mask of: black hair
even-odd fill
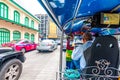
[[[87,32],[83,34],[83,39],[86,39],[87,41],[92,40],[92,36],[90,32]]]

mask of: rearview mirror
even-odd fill
[[[94,14],[91,26],[94,27],[103,27],[108,28],[106,27],[113,28],[120,27],[120,14],[118,13],[99,13],[95,15]]]

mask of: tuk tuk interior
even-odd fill
[[[94,59],[90,64],[95,64],[91,66],[86,66],[85,70],[84,70],[79,74],[82,75],[78,78],[83,78],[84,80],[88,79],[93,80],[116,80],[119,78],[120,72],[118,69],[119,63],[119,55],[118,40],[114,37],[111,35],[115,35],[115,36],[120,34],[120,0],[38,0],[39,2],[47,12],[51,18],[59,28],[62,32],[61,41],[61,43],[63,43],[63,36],[64,34],[68,35],[72,33],[83,32],[91,32],[93,36],[96,36],[96,34],[98,38],[93,42],[93,47],[90,52],[95,54],[92,54],[92,55]],[[61,45],[60,57],[59,74],[59,79],[61,80],[65,79],[66,80],[63,75],[66,69],[63,68],[62,58],[63,54],[62,49],[62,44]],[[105,47],[108,43],[109,44],[109,48],[113,48],[111,50],[107,48],[106,49],[108,50],[105,50]],[[98,47],[101,47],[100,51],[96,49],[96,43]],[[107,60],[106,60],[107,58],[112,59],[109,61]],[[73,72],[69,71],[67,72],[70,74]],[[105,46],[101,46],[102,45],[97,43],[101,43]],[[113,64],[113,62],[109,62],[112,60],[115,61]],[[74,78],[70,79],[67,80],[74,80]],[[76,74],[78,73],[76,72],[75,72]]]

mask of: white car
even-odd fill
[[[38,46],[37,45],[37,49],[39,52],[44,51],[55,51],[53,50],[57,49],[57,43],[53,40],[45,39],[47,40],[42,40]]]
[[[62,50],[65,51],[66,51],[67,44],[67,40],[63,40],[63,45]]]
[[[61,44],[61,40],[59,39],[57,39],[56,42],[59,46]]]

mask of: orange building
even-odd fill
[[[54,22],[50,20],[50,21],[49,25],[50,23],[48,34],[48,38],[54,39],[58,38],[57,35],[57,27]]]
[[[40,38],[44,39],[47,38],[54,39],[62,37],[61,36],[61,32],[56,25],[49,17],[47,14],[36,14],[35,16],[41,20],[40,24],[39,25],[39,32]]]

